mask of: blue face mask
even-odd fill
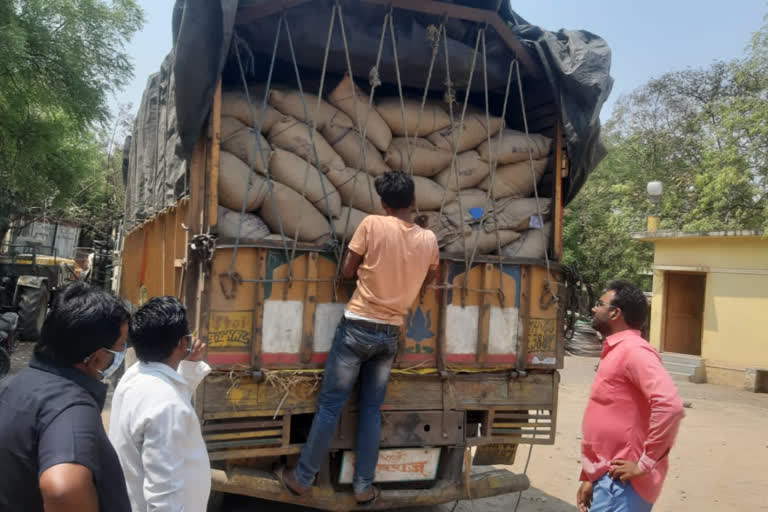
[[[127,348],[127,343],[125,347],[122,351],[115,351],[105,348],[106,351],[113,354],[113,358],[112,362],[108,367],[103,370],[99,371],[103,378],[109,378],[120,368],[123,363],[125,356]]]

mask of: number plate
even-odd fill
[[[374,481],[379,482],[393,482],[435,480],[440,454],[440,448],[417,448],[415,449],[394,449],[380,450]],[[346,450],[343,455],[339,481],[343,484],[352,483],[355,463],[355,452]]]

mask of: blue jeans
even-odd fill
[[[354,493],[364,492],[372,484],[378,459],[381,424],[380,408],[385,396],[392,364],[397,352],[398,335],[370,329],[342,318],[337,328],[325,368],[325,372],[310,433],[301,453],[295,472],[296,479],[303,486],[310,487],[328,453],[330,444],[334,436],[341,412],[359,377],[360,381],[359,398],[359,418],[355,470],[353,482]]]
[[[614,480],[607,474],[594,483],[593,488],[593,499],[590,512],[650,512],[653,506],[641,498],[632,487],[630,482],[622,484],[620,480]]]

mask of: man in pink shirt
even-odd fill
[[[625,281],[616,281],[610,284],[593,309],[592,326],[605,337],[602,355],[583,420],[582,462],[581,485],[576,496],[579,512],[648,512],[660,494],[669,464],[669,453],[684,415],[682,401],[656,350],[639,333],[647,319],[648,309],[646,298],[640,289]]]

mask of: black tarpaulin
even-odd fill
[[[529,54],[531,64],[521,67],[527,106],[554,102],[562,121],[571,167],[564,184],[566,201],[570,201],[605,154],[600,138],[600,110],[611,90],[613,81],[610,75],[611,50],[604,40],[590,32],[575,30],[547,31],[530,23],[512,10],[507,2],[489,0],[444,2],[483,9],[496,10]],[[169,56],[173,76],[176,121],[177,153],[183,158],[189,158],[206,120],[219,77],[231,78],[234,86],[239,78],[232,50],[235,34],[240,45],[248,49],[250,67],[257,80],[265,78],[281,12],[259,17],[259,9],[274,2],[256,0],[176,0],[173,18],[174,51]],[[431,51],[428,31],[443,21],[441,16],[394,9],[393,13],[401,81],[405,87],[423,88]],[[358,79],[366,80],[376,61],[383,19],[389,7],[352,0],[341,0],[353,71]],[[332,2],[312,1],[292,6],[284,11],[296,51],[296,58],[303,71],[320,71],[326,43]],[[445,20],[449,46],[451,80],[457,91],[465,90],[480,23],[449,18]],[[486,43],[488,90],[498,98],[505,89],[510,60],[514,55],[503,38],[493,30],[487,30]],[[334,30],[327,72],[332,75],[347,71],[340,30]],[[377,69],[382,82],[394,83],[395,58],[388,33]],[[446,71],[443,56],[436,61],[430,88],[436,93],[445,87]],[[284,69],[290,69],[291,60],[287,36],[284,31],[276,54]],[[484,83],[477,67],[471,89],[473,93],[482,91]],[[516,116],[513,106],[507,118]]]

